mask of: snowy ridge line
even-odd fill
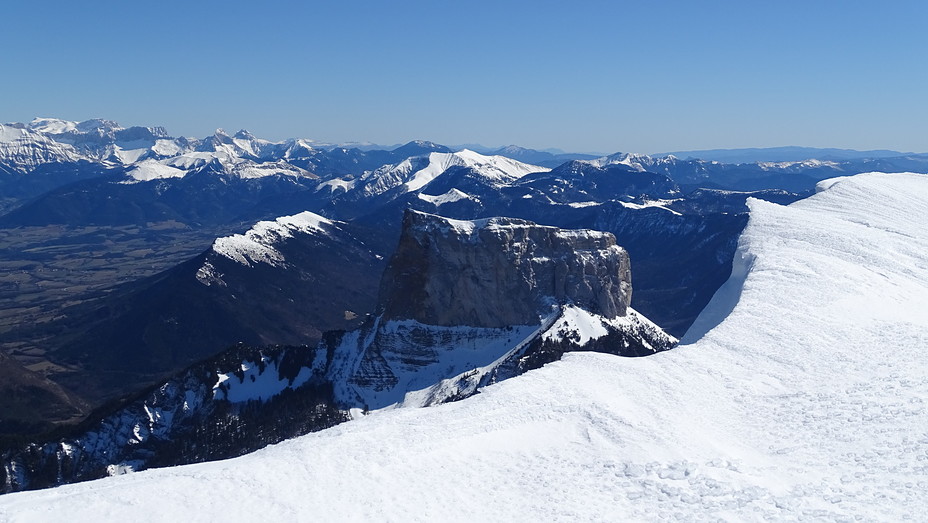
[[[456,188],[452,188],[447,192],[443,194],[435,196],[422,193],[416,195],[421,199],[439,207],[447,203],[451,203],[467,199],[470,200],[479,201],[478,199]]]
[[[235,518],[286,518],[305,513],[321,519],[666,520],[673,519],[875,521],[920,520],[928,503],[928,408],[928,364],[924,352],[928,340],[928,176],[911,174],[869,175],[850,177],[788,207],[750,200],[751,219],[741,239],[753,262],[732,312],[693,344],[649,357],[628,359],[588,353],[569,354],[561,361],[489,387],[469,399],[426,409],[394,409],[228,461],[151,471],[56,489],[0,497],[0,518],[14,522],[56,519],[79,522],[147,516],[171,522],[202,512],[204,506],[237,507]],[[245,496],[261,498],[261,503],[241,505]]]
[[[273,221],[260,221],[243,234],[237,234],[216,239],[211,249],[216,253],[249,267],[254,264],[261,263],[279,267],[286,264],[284,257],[274,246],[279,242],[292,237],[295,232],[327,235],[327,227],[338,227],[335,222],[309,211],[305,211],[295,215],[280,217]],[[210,270],[204,266],[201,270],[206,280],[212,280]]]
[[[757,162],[757,164],[762,170],[780,169],[784,169],[797,166],[805,168],[811,168],[826,167],[841,171],[839,162],[829,161],[825,161],[814,159],[809,159],[807,160],[799,161],[777,162]]]
[[[650,201],[640,204],[631,202],[619,201],[620,204],[624,207],[637,210],[648,208],[657,208],[671,213],[678,216],[682,216],[681,213],[666,206],[678,200],[653,200],[655,201]]]
[[[435,220],[422,220],[414,226],[421,231],[438,231],[445,235],[452,231],[464,237],[469,241],[476,241],[479,237],[479,231],[484,230],[499,234],[515,229],[542,229],[554,232],[554,236],[564,239],[589,238],[595,240],[599,240],[615,236],[608,232],[589,229],[563,229],[558,227],[538,224],[517,218],[501,217],[493,217],[468,220],[456,219],[416,210],[410,210],[413,214],[439,218]],[[609,247],[624,251],[621,246],[614,245]],[[590,249],[599,249],[598,245]]]
[[[578,160],[579,162],[588,164],[599,168],[603,168],[613,165],[624,165],[640,172],[646,172],[650,167],[665,165],[672,165],[680,161],[675,155],[655,156],[651,156],[646,154],[636,153],[615,153],[613,154],[590,160]]]
[[[84,158],[73,146],[57,142],[42,134],[23,127],[0,124],[0,160],[9,168],[20,173],[26,173],[42,164],[51,163],[71,163],[76,162]]]
[[[338,188],[349,190],[359,189],[364,197],[374,197],[392,190],[404,193],[419,191],[452,167],[469,167],[481,175],[486,181],[499,185],[510,183],[530,173],[551,171],[549,168],[527,164],[501,156],[487,156],[465,149],[461,151],[448,153],[432,152],[426,155],[410,157],[396,164],[386,165],[371,171],[367,171],[356,180],[337,179],[321,183],[319,189],[327,187],[333,192]]]

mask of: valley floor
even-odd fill
[[[741,239],[732,282],[715,297],[695,328],[706,335],[677,349],[644,358],[623,358],[593,353],[567,354],[562,361],[490,387],[468,400],[426,409],[397,409],[378,413],[233,460],[143,472],[49,490],[0,496],[0,521],[182,520],[362,519],[373,520],[578,520],[705,519],[756,520],[808,518],[822,520],[880,520],[921,519],[928,504],[928,333],[928,176],[868,174],[822,182],[821,193],[787,207],[751,200],[751,221]]]

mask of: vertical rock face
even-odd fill
[[[625,316],[631,297],[630,263],[626,251],[617,245],[613,234],[589,230],[563,230],[513,218],[493,218],[475,221],[460,221],[415,211],[406,211],[400,244],[382,279],[379,306],[385,320],[414,320],[428,325],[497,328],[515,325],[537,324],[540,317],[557,304],[572,304],[609,319]]]

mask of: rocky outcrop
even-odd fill
[[[326,375],[334,386],[336,401],[344,408],[380,408],[395,404],[423,406],[466,397],[488,384],[517,375],[557,359],[566,351],[593,350],[625,356],[643,356],[671,348],[676,341],[629,307],[631,284],[629,259],[612,234],[590,230],[566,230],[511,218],[492,218],[465,222],[407,209],[399,245],[381,281],[378,314],[357,331],[326,339],[328,353],[334,355]]]
[[[398,248],[383,276],[380,292],[380,309],[385,320],[414,320],[424,324],[440,326],[465,326],[489,328],[534,324],[550,305],[570,303],[609,319],[624,316],[631,298],[631,276],[629,258],[625,250],[618,246],[612,234],[589,230],[563,230],[513,218],[492,218],[474,221],[461,221],[410,210],[404,216],[403,231]]]
[[[314,366],[324,363],[325,357],[309,347],[270,346],[261,348],[238,345],[217,356],[192,366],[163,383],[148,389],[122,404],[113,403],[98,410],[96,416],[43,442],[23,443],[0,441],[0,494],[24,490],[43,488],[146,469],[234,457],[289,438],[330,427],[350,419],[333,405],[331,385],[319,379]]]

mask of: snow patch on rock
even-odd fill
[[[226,282],[222,279],[223,274],[218,271],[208,260],[197,270],[196,276],[197,280],[204,285],[209,286],[216,285],[221,287],[225,287],[227,286]]]
[[[288,388],[295,389],[307,382],[313,376],[313,370],[308,367],[303,367],[293,380],[281,378],[277,363],[266,357],[262,357],[260,362],[256,361],[243,361],[239,372],[217,373],[218,380],[213,389],[213,399],[226,399],[233,403],[241,403],[249,401],[265,401],[279,394]]]

